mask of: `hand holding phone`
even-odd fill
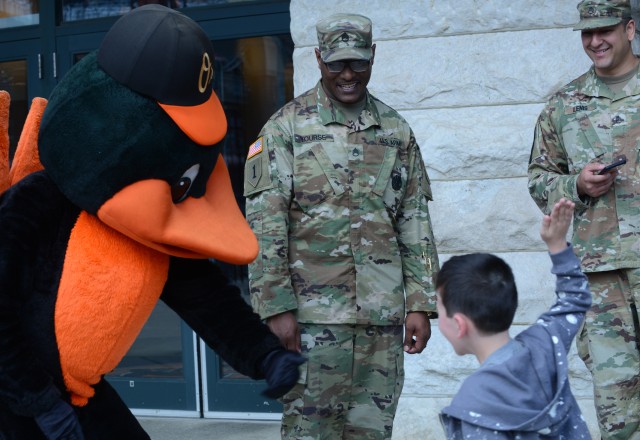
[[[622,165],[626,164],[627,160],[626,156],[624,155],[620,155],[611,163],[606,166],[597,173],[598,175],[602,175]]]

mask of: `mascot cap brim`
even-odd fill
[[[184,133],[188,135],[193,141],[201,145],[212,145],[218,143],[224,138],[227,128],[226,116],[219,100],[215,92],[212,92],[210,98],[202,104],[194,106],[182,106],[159,103],[160,107],[165,111]]]
[[[187,136],[200,145],[212,145],[221,141],[226,133],[227,123],[221,104],[212,87],[214,75],[214,55],[212,43],[198,24],[182,13],[160,5],[147,5],[135,9],[119,18],[107,33],[98,51],[98,64],[106,73],[125,86],[156,101]]]

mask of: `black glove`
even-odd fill
[[[84,436],[78,419],[71,405],[60,399],[49,411],[34,418],[37,424],[48,440],[84,440]]]
[[[279,398],[291,389],[296,383],[299,377],[299,373],[298,366],[307,361],[304,357],[296,352],[283,349],[277,349],[267,354],[261,363],[261,369],[265,376],[268,386],[262,393],[266,397],[274,399]]]

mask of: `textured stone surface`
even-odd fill
[[[453,1],[323,0],[321,9],[317,0],[291,0],[291,31],[296,47],[294,54],[294,86],[297,94],[316,84],[320,73],[312,50],[316,45],[315,22],[320,18],[339,12],[357,12],[372,18],[377,49],[370,89],[377,97],[401,112],[411,125],[421,148],[432,182],[434,201],[430,207],[441,262],[453,255],[471,252],[491,252],[503,257],[514,271],[520,299],[512,334],[518,334],[554,302],[554,280],[550,273],[550,261],[538,234],[541,214],[527,193],[526,171],[536,119],[547,97],[561,86],[588,69],[590,62],[582,50],[579,34],[571,30],[578,17],[575,0],[459,0]],[[425,353],[405,358],[407,378],[396,419],[393,439],[444,439],[437,414],[452,398],[463,379],[477,367],[477,361],[472,356],[458,357],[437,329],[437,321],[432,321],[433,335]],[[572,387],[594,436],[598,438],[592,399],[590,376],[573,348],[570,362]]]
[[[378,41],[370,89],[380,99],[398,109],[437,108],[528,103],[541,101],[563,84],[576,75],[576,67],[573,63],[560,60],[570,60],[581,54],[575,61],[580,65],[579,71],[587,70],[588,60],[582,51],[579,35],[569,29],[549,29],[524,31]],[[297,94],[309,88],[318,80],[318,68],[312,46],[298,48],[294,51],[295,89]],[[541,63],[541,60],[550,59],[550,52],[553,56],[549,63]]]
[[[318,7],[318,3],[313,0],[292,0],[291,5],[291,33],[297,46],[316,45],[315,24],[319,18],[335,13],[359,13],[367,16],[373,21],[374,37],[375,41],[462,34],[479,34],[497,32],[564,27],[570,28],[578,20],[577,1],[567,0],[488,0],[457,0],[453,1],[413,0],[409,1],[391,0],[354,0],[347,2],[340,0],[322,0],[322,8]]]
[[[432,180],[472,179],[495,179],[525,176],[533,135],[533,128],[539,112],[542,108],[542,104],[522,104],[524,105],[482,106],[400,111],[410,124],[422,149],[424,161]]]

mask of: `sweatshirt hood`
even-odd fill
[[[557,348],[552,354],[541,348],[549,345],[550,335],[543,326],[535,326],[525,337],[533,340],[526,342],[529,347],[540,346],[541,350],[532,350],[525,347],[518,336],[490,356],[481,367],[482,375],[471,375],[465,382],[451,404],[442,410],[443,420],[446,422],[448,416],[485,428],[501,431],[517,431],[530,432],[543,435],[552,435],[562,428],[571,411],[572,403],[565,400],[570,395],[566,368],[557,369],[557,365],[566,365],[567,356],[561,344],[553,344]],[[496,361],[507,352],[514,352],[505,362]]]

